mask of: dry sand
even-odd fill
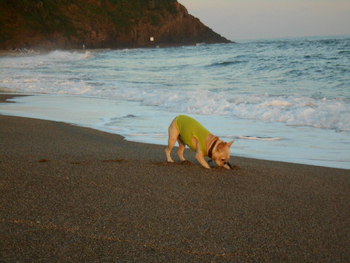
[[[193,153],[185,151],[191,163],[166,164],[163,146],[127,142],[120,136],[61,123],[24,118],[0,116],[0,262],[350,262],[350,171],[312,166],[239,158],[234,158],[233,164],[240,167],[230,171],[219,168],[208,170],[201,167],[193,158]]]

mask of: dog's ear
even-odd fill
[[[233,140],[229,142],[228,141],[227,146],[230,148],[234,142]]]
[[[233,141],[229,142],[222,142],[218,144],[217,149],[219,151],[223,151],[226,147],[228,148],[232,147],[230,146],[235,142]]]

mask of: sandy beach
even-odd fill
[[[234,157],[231,161],[237,168],[230,170],[215,168],[207,171],[194,160],[194,154],[189,151],[185,153],[190,162],[170,164],[166,163],[163,146],[130,142],[126,141],[120,136],[62,123],[25,118],[0,116],[0,232],[0,262],[350,262],[350,170],[336,169]],[[12,95],[0,95],[3,102]]]

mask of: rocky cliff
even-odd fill
[[[189,45],[203,42],[208,43],[226,43],[230,41],[219,35],[203,24],[199,20],[188,13],[185,7],[174,0],[53,0],[0,0],[0,49],[32,48],[59,49],[83,48],[113,48],[136,47],[158,46]]]

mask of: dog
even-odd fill
[[[205,158],[207,156],[213,160],[219,167],[223,167],[230,170],[232,168],[228,161],[230,158],[230,148],[234,141],[229,142],[225,142],[210,132],[197,121],[189,116],[183,115],[179,115],[171,123],[168,130],[169,136],[168,141],[168,145],[165,150],[166,156],[168,162],[174,162],[171,156],[171,152],[177,140],[179,146],[178,155],[181,161],[186,161],[183,155],[186,145],[192,150],[196,152],[195,157],[204,168],[211,169]]]

